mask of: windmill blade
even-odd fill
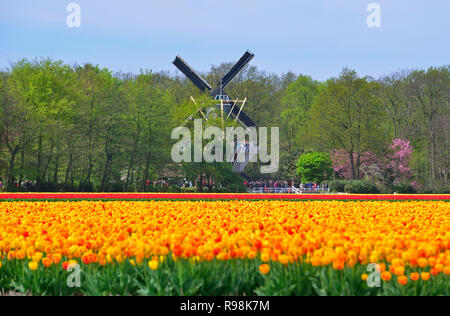
[[[231,102],[231,103],[225,106],[224,109],[227,115],[231,115],[235,118],[237,118],[239,122],[247,128],[250,127],[255,127],[256,125],[253,121],[239,106],[235,106],[235,102]]]
[[[236,107],[235,106],[232,112],[232,115],[238,119],[245,127],[255,127],[256,125],[253,121],[244,111],[240,111],[240,113],[239,114],[239,109]]]
[[[199,88],[202,92],[211,91],[212,89],[208,82],[198,75],[180,56],[177,56],[174,61],[173,64],[187,77]]]
[[[213,91],[215,92],[211,93],[216,95],[219,94],[221,89],[225,89],[227,86],[236,75],[253,59],[255,55],[252,53],[248,51],[246,51],[239,61],[235,64],[231,70],[226,74],[218,84],[218,87]]]

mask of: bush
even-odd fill
[[[344,191],[347,193],[372,194],[379,193],[378,189],[374,183],[368,181],[360,180],[352,180],[345,183]]]
[[[297,163],[297,173],[300,177],[303,182],[321,182],[329,177],[333,172],[331,159],[328,153],[312,152],[300,156]]]
[[[75,185],[73,185],[69,183],[65,184],[62,184],[62,191],[65,192],[76,192],[78,191],[78,187]]]
[[[328,181],[328,185],[331,192],[338,192],[355,193],[366,194],[375,193],[379,193],[377,186],[373,183],[368,181],[362,180],[336,180],[334,181]]]
[[[60,190],[60,185],[56,183],[52,182],[43,182],[36,184],[35,188],[31,187],[30,186],[30,191],[36,190],[34,191],[38,192],[59,192]]]
[[[414,194],[418,192],[413,188],[413,187],[411,184],[407,183],[400,183],[394,187],[394,191],[397,193],[404,194]]]
[[[243,183],[235,183],[230,185],[228,185],[230,186],[223,189],[222,188],[222,192],[227,193],[243,193],[247,191],[246,188]]]
[[[26,192],[26,190],[24,188],[18,187],[15,185],[10,185],[8,186],[4,186],[3,189],[4,192],[16,193],[19,192]]]
[[[180,186],[176,185],[171,185],[170,187],[169,185],[167,192],[172,193],[181,193],[182,191]]]
[[[384,183],[378,183],[377,186],[379,193],[386,194],[393,194],[395,191],[396,193],[394,185],[390,183],[382,182]]]
[[[328,181],[328,184],[330,192],[344,192],[345,190],[345,182],[347,181],[339,180],[335,180],[333,181]]]
[[[94,192],[94,186],[92,182],[85,182],[87,183],[81,182],[79,185],[78,193],[79,192]]]
[[[122,182],[114,182],[106,185],[106,189],[105,192],[109,192],[118,193],[123,192],[123,186],[124,186]]]

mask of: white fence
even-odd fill
[[[259,187],[255,188],[248,188],[248,192],[251,193],[279,193],[290,194],[315,193],[319,194],[320,193],[329,193],[329,188],[307,188],[301,189],[293,187]]]

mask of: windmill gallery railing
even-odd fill
[[[307,188],[301,189],[291,186],[293,187],[253,187],[246,189],[250,193],[272,193],[293,194],[301,194],[305,193],[310,194],[325,194],[330,192],[328,188]]]

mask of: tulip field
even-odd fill
[[[226,295],[266,296],[289,295],[450,295],[450,206],[448,197],[425,200],[349,200],[250,200],[242,199],[205,201],[167,200],[75,200],[46,201],[22,199],[0,201],[0,293],[21,293],[29,295],[195,295],[207,296]],[[373,280],[379,280],[378,285],[373,285]],[[371,264],[377,264],[375,269],[370,268]]]

